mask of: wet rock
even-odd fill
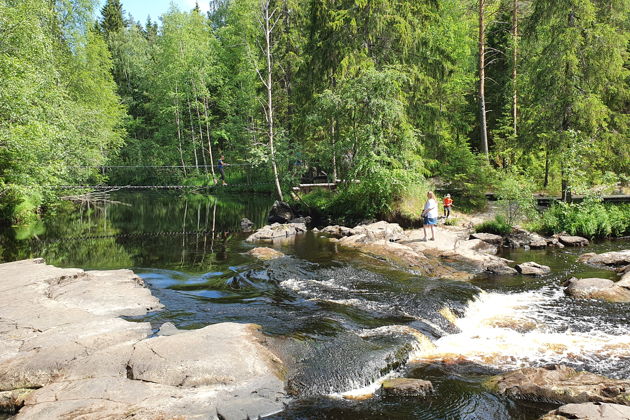
[[[286,255],[281,252],[271,248],[265,247],[257,247],[247,252],[247,254],[259,259],[263,261],[267,261],[282,257]]]
[[[530,235],[531,240],[529,244],[530,247],[534,249],[538,249],[547,247],[547,240],[538,234],[532,233]]]
[[[287,223],[296,217],[292,209],[288,203],[279,201],[275,201],[270,211],[268,218],[268,223]]]
[[[558,239],[561,243],[567,246],[577,247],[582,246],[586,246],[590,245],[588,239],[578,236],[562,235],[558,237]]]
[[[335,238],[340,238],[351,235],[351,231],[352,229],[347,227],[336,225],[332,225],[334,226],[328,226],[322,229],[321,233],[331,236]]]
[[[474,233],[472,234],[471,234],[469,239],[478,239],[483,241],[497,246],[501,246],[503,242],[503,237],[499,235],[488,233]]]
[[[518,274],[518,271],[504,263],[494,263],[496,264],[491,264],[487,266],[485,271],[488,273],[498,275],[514,275]]]
[[[8,413],[13,414],[17,412],[18,410],[24,406],[25,400],[28,396],[34,389],[24,388],[22,389],[17,389],[5,391],[0,391],[0,413]]]
[[[617,251],[602,253],[603,254],[588,253],[581,255],[578,259],[579,262],[595,265],[614,267],[625,266],[630,264],[630,250],[623,250],[621,251]]]
[[[546,239],[547,243],[547,246],[560,248],[564,248],[566,246],[559,241],[557,237],[551,237],[553,238],[548,238]]]
[[[265,241],[271,241],[275,239],[291,237],[297,234],[306,232],[307,230],[306,226],[301,223],[291,223],[285,224],[273,223],[275,224],[264,226],[246,239],[248,242]]]
[[[600,402],[623,404],[630,404],[630,381],[612,379],[599,375],[583,371],[579,372],[574,369],[561,365],[532,368],[525,368],[492,377],[483,384],[492,391],[506,396],[519,399],[565,403]]]
[[[254,223],[250,220],[247,218],[242,218],[240,223],[241,227],[241,230],[244,232],[251,232],[254,226]]]
[[[498,251],[498,247],[486,241],[478,239],[471,239],[465,242],[468,249],[487,254],[496,254]]]
[[[541,420],[567,420],[571,419],[586,420],[626,420],[630,419],[630,407],[618,404],[593,402],[588,403],[574,404],[567,404],[562,406],[557,409],[550,412],[539,419]]]
[[[541,276],[549,274],[551,271],[550,267],[533,262],[524,262],[526,263],[519,264],[515,266],[516,269],[519,273],[524,275]]]
[[[564,283],[565,289],[565,293],[576,298],[595,299],[605,300],[611,302],[630,302],[630,288],[624,287],[626,282],[620,283],[616,283],[611,280],[598,278],[588,278],[580,279],[573,277]]]
[[[395,378],[393,379],[389,379],[384,381],[381,388],[383,393],[388,396],[425,396],[428,394],[433,392],[433,386],[431,382],[425,380],[410,378]]]

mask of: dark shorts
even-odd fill
[[[426,225],[437,225],[438,219],[436,218],[423,217],[423,224]]]

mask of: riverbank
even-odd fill
[[[265,415],[281,410],[285,399],[282,362],[265,344],[266,340],[255,324],[221,323],[190,331],[179,330],[167,324],[156,332],[149,322],[130,322],[123,317],[143,315],[164,308],[144,285],[143,281],[129,270],[99,271],[84,271],[80,269],[62,269],[45,264],[41,258],[0,264],[0,348],[5,349],[0,356],[0,407],[5,411],[17,411],[16,419],[85,418],[124,418],[145,419],[186,417],[191,418],[237,419]]]

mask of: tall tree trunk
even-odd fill
[[[175,99],[175,115],[177,130],[178,137],[180,158],[184,175],[187,176],[186,166],[184,160],[183,155],[183,151],[181,131],[180,123],[179,110],[178,87],[176,82],[175,91],[176,96]]]
[[[190,125],[191,131],[191,137],[192,143],[195,162],[195,167],[197,172],[199,172],[199,164],[197,151],[196,147],[197,145],[194,126],[193,121],[191,107],[190,99],[188,97],[187,101],[189,114]]]
[[[549,158],[549,145],[547,140],[545,143],[545,160],[544,181],[543,186],[545,189],[548,185],[549,177],[549,163],[550,165]]]
[[[206,135],[208,143],[208,150],[210,161],[212,177],[215,179],[214,163],[213,159],[213,155],[210,136],[209,123],[208,108],[207,97],[204,97],[203,103],[206,125]]]
[[[481,140],[481,151],[489,161],[489,155],[487,131],[486,113],[485,94],[485,22],[484,18],[485,10],[485,0],[479,0],[479,43],[478,47],[479,51],[479,105]]]
[[[561,192],[562,200],[568,202],[572,201],[571,187],[565,165],[565,159],[561,157]],[[561,130],[564,135],[570,128],[571,105],[567,104],[564,111],[561,126]],[[573,10],[570,10],[568,14],[568,27],[573,27],[575,24],[575,14]],[[565,80],[570,81],[572,80],[571,68],[568,61],[565,66]],[[565,150],[564,146],[561,150]]]
[[[270,14],[270,0],[263,0],[262,4],[263,20],[263,26],[265,37],[265,48],[264,52],[266,56],[267,70],[266,80],[267,96],[267,112],[266,114],[268,126],[268,136],[271,158],[272,167],[277,195],[280,201],[283,201],[283,196],[279,180],[278,170],[276,161],[274,141],[273,99],[272,72],[272,52],[271,37],[273,29],[273,25],[271,21],[272,17]]]
[[[197,116],[197,120],[199,132],[200,140],[200,148],[203,160],[204,167],[204,171],[207,176],[208,173],[208,168],[205,151],[204,152],[203,139],[203,130],[201,121],[201,117],[199,109],[199,104],[197,98],[195,100],[195,108]]]
[[[518,40],[519,42],[518,33],[518,0],[513,0],[513,15],[512,19],[513,21],[512,34],[513,40],[512,57],[513,61],[512,66],[512,74],[513,102],[512,107],[513,129],[513,133],[516,140],[517,134],[518,108],[517,83],[517,71],[518,49]]]
[[[331,124],[332,151],[333,178],[333,183],[337,183],[338,174],[337,170],[336,151],[336,119],[333,117]]]

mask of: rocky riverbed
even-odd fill
[[[241,419],[267,415],[281,410],[285,399],[282,362],[267,346],[265,337],[254,324],[222,323],[184,332],[171,327],[167,335],[156,336],[150,323],[126,321],[123,317],[141,315],[162,309],[162,305],[143,284],[142,280],[129,270],[95,271],[56,268],[38,259],[0,264],[0,394],[0,410],[17,412],[16,419],[87,418],[92,419],[117,418],[149,419],[166,418]]]

